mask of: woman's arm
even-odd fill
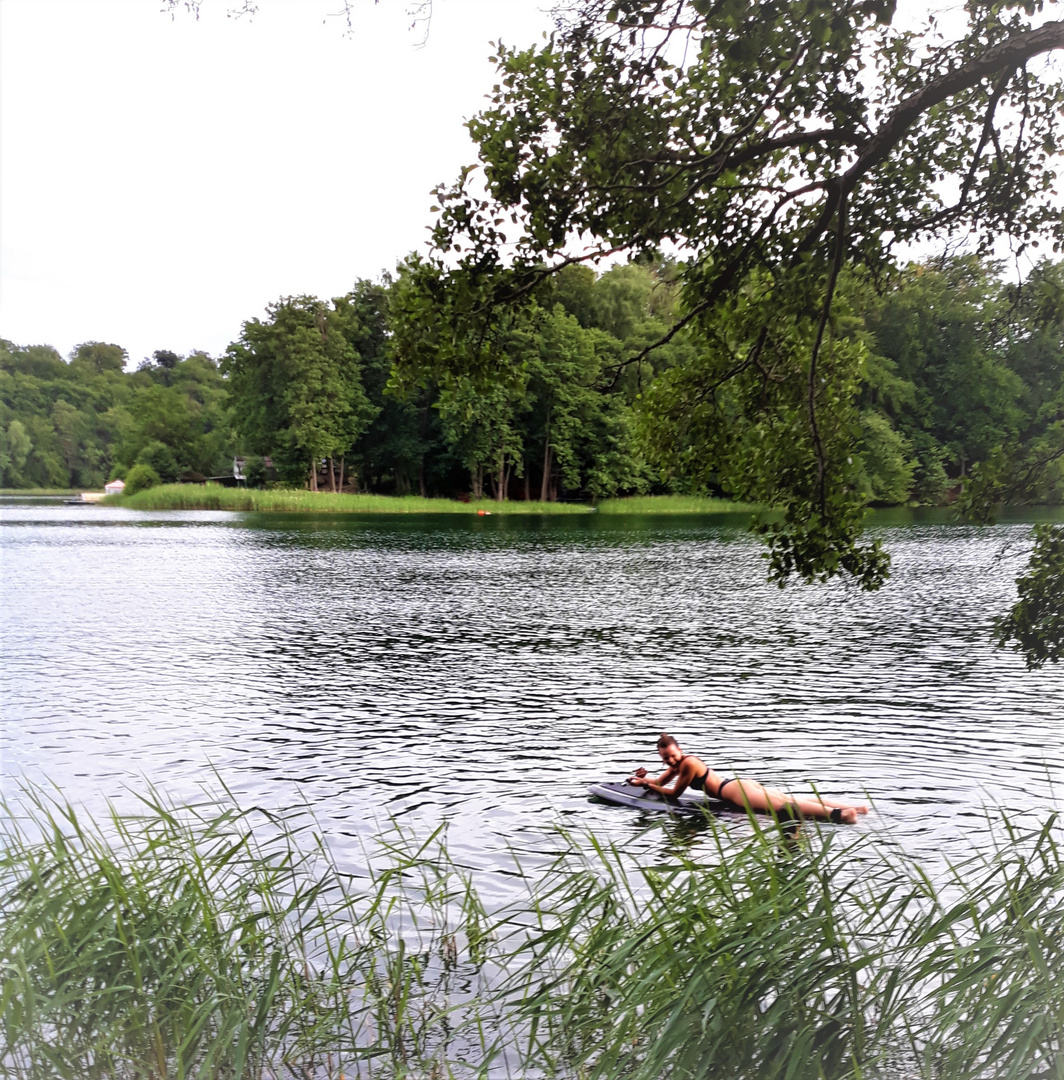
[[[645,786],[654,790],[661,790],[661,786],[667,783],[678,771],[675,767],[671,767],[654,780],[650,780],[646,779],[647,770],[644,768],[637,769],[633,776],[628,778],[628,783],[634,786]]]
[[[656,780],[635,777],[628,780],[636,786],[642,786],[668,797],[678,797],[688,787],[693,776],[695,766],[687,760],[678,768],[670,768]],[[664,786],[672,777],[677,778],[670,789]]]
[[[656,779],[652,782],[660,784],[665,783],[676,772],[675,768],[669,768]],[[643,767],[639,767],[634,773],[632,778],[629,778],[629,782],[632,782],[633,778],[646,779],[648,770]]]
[[[682,772],[677,777],[671,788],[665,787],[662,780],[656,781],[644,781],[644,786],[662,795],[674,798],[679,796],[689,785],[689,778],[684,778]]]

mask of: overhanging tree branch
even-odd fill
[[[1056,21],[1012,38],[988,49],[984,54],[936,80],[898,105],[887,119],[861,149],[855,162],[840,178],[843,192],[850,193],[863,176],[885,160],[898,145],[918,118],[940,104],[1003,70],[1013,71],[1035,56],[1064,47],[1064,21]]]
[[[966,7],[967,29],[950,44],[895,29],[892,0],[828,0],[812,9],[805,0],[752,0],[746,4],[705,4],[698,0],[573,0],[580,13],[541,48],[499,52],[499,83],[486,110],[469,124],[481,149],[486,195],[477,198],[463,180],[441,198],[434,274],[455,299],[447,314],[447,362],[465,377],[488,379],[506,370],[505,354],[464,350],[463,341],[482,342],[476,323],[494,318],[495,307],[532,301],[549,274],[602,252],[672,251],[682,260],[682,314],[612,366],[616,378],[695,325],[706,349],[694,360],[678,349],[660,399],[686,414],[661,430],[690,433],[705,421],[704,400],[716,395],[737,435],[703,430],[707,449],[749,497],[784,510],[782,522],[766,524],[773,578],[823,579],[846,570],[868,589],[883,583],[886,559],[877,545],[859,545],[865,480],[850,448],[863,429],[858,399],[867,344],[834,313],[849,261],[877,276],[891,267],[891,244],[915,231],[971,227],[985,244],[1003,233],[1024,243],[1041,231],[1064,243],[1064,224],[1050,203],[1059,161],[1064,86],[1051,69],[1033,76],[1024,67],[1031,59],[1064,46],[1064,21],[1029,28],[1022,0]],[[953,180],[960,198],[940,209],[939,186]],[[1013,129],[996,120],[1006,105],[1024,113]],[[677,49],[664,49],[661,36],[673,33]],[[693,41],[698,53],[677,59]],[[504,214],[516,229],[498,229]]]

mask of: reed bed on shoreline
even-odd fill
[[[148,795],[142,813],[90,824],[68,806],[30,789],[4,810],[0,892],[3,915],[0,1072],[11,1080],[317,1077],[531,1077],[616,1080],[731,1078],[738,1080],[1048,1080],[1064,1073],[1064,870],[1057,817],[1023,832],[999,822],[997,847],[959,864],[938,884],[881,839],[819,825],[795,837],[770,824],[737,837],[724,822],[707,824],[713,844],[698,863],[679,854],[667,867],[642,867],[588,836],[555,832],[543,840],[559,853],[553,867],[526,877],[524,895],[501,910],[486,911],[470,876],[450,859],[440,832],[421,838],[394,828],[368,846],[361,877],[340,874],[309,817],[242,810],[230,801],[180,808]]]
[[[220,485],[170,484],[153,487],[129,496],[110,496],[103,500],[103,505],[116,505],[138,510],[171,510],[175,509],[274,512],[349,513],[496,515],[530,515],[587,514],[590,508],[579,504],[481,500],[473,502],[415,496],[359,495],[289,489],[226,488]]]
[[[598,513],[616,515],[632,514],[663,515],[738,514],[754,514],[760,507],[725,499],[697,496],[663,495],[651,495],[606,499],[597,504]]]
[[[481,500],[473,502],[415,496],[358,495],[288,489],[268,490],[223,487],[215,484],[201,485],[168,484],[154,487],[129,496],[109,496],[103,505],[117,505],[139,510],[197,509],[270,512],[377,513],[412,514],[568,515],[594,512],[610,515],[687,515],[754,512],[757,508],[727,500],[688,496],[639,496],[603,500],[594,507],[588,504]]]

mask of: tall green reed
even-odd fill
[[[596,504],[599,514],[616,515],[642,514],[647,515],[694,515],[732,513],[749,515],[761,509],[756,505],[707,496],[659,495],[636,495],[603,499]]]
[[[280,816],[223,802],[175,808],[151,794],[138,815],[112,813],[106,824],[84,822],[72,807],[28,789],[17,806],[4,805],[0,878],[2,989],[0,993],[0,1074],[21,1080],[144,1078],[337,1077],[341,1075],[446,1075],[445,992],[460,936],[466,953],[477,949],[484,917],[465,876],[450,863],[434,836],[418,845],[381,839],[374,868],[356,886],[337,870],[306,814]],[[479,1045],[477,1055],[487,1061],[491,1052]]]
[[[535,899],[535,931],[521,934],[512,953],[511,1000],[527,1021],[527,1059],[548,1076],[641,1080],[660,1077],[767,1080],[884,1079],[1064,1078],[1064,875],[1055,814],[1039,829],[1027,832],[1005,824],[995,848],[957,863],[938,885],[884,838],[848,837],[823,828],[798,837],[765,827],[739,847],[716,826],[712,856],[695,861],[679,854],[668,868],[634,866],[621,850],[578,842]]]
[[[500,515],[558,515],[587,514],[591,508],[583,504],[512,501],[499,502],[484,500],[469,502],[433,497],[318,492],[296,489],[227,488],[217,484],[168,484],[145,489],[128,496],[123,495],[107,496],[102,503],[138,510],[214,510],[272,512],[417,514]]]
[[[520,896],[500,910],[487,911],[468,874],[449,857],[441,830],[424,837],[394,827],[367,845],[363,870],[355,877],[339,873],[310,817],[239,809],[231,800],[177,808],[150,794],[141,813],[88,824],[66,804],[29,790],[3,821],[0,897],[3,911],[0,1074],[23,1080],[51,1077],[168,1078],[541,1076],[557,1078],[767,1080],[1064,1078],[1064,867],[1056,816],[1034,830],[987,821],[997,844],[956,864],[936,881],[882,837],[818,826],[796,837],[767,822],[748,836],[709,820],[700,856],[675,852],[661,865],[644,865],[586,835],[551,833],[543,842],[563,849],[553,864],[525,875]]]

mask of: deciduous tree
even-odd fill
[[[320,460],[329,458],[328,482],[335,491],[336,481],[331,459],[347,454],[377,414],[363,391],[358,353],[345,337],[338,309],[308,295],[283,299],[268,308],[269,319],[245,322],[242,337],[229,348],[222,365],[229,378],[234,424],[253,452],[273,455],[281,461],[292,475],[309,475],[310,488],[315,491]]]
[[[1063,83],[1039,58],[1064,46],[1064,22],[1045,21],[1032,1],[967,6],[965,25],[948,40],[931,23],[920,33],[900,26],[892,0],[583,0],[542,48],[498,51],[498,81],[490,105],[468,125],[480,148],[481,169],[467,168],[456,185],[437,190],[436,256],[417,265],[417,279],[447,333],[435,355],[454,371],[485,378],[504,364],[497,310],[529,300],[549,275],[568,265],[617,254],[673,248],[683,255],[682,316],[660,341],[689,326],[707,343],[696,370],[685,373],[692,418],[709,407],[730,411],[735,422],[716,447],[724,462],[785,512],[784,522],[765,526],[774,577],[821,578],[848,571],[869,589],[881,585],[888,563],[878,545],[861,540],[862,492],[851,406],[860,392],[861,349],[844,345],[835,333],[835,295],[846,264],[861,263],[875,276],[889,266],[894,245],[963,231],[986,249],[1004,236],[1021,246],[1049,235],[1059,246],[1064,234],[1055,187]],[[653,346],[628,358],[637,365]]]
[[[1059,252],[1064,236],[1057,185],[1064,79],[1042,58],[1064,46],[1064,21],[1046,19],[1040,0],[965,5],[962,24],[947,37],[931,18],[921,31],[902,26],[894,0],[585,0],[575,5],[545,46],[497,50],[498,78],[489,107],[468,125],[480,149],[480,168],[467,167],[455,185],[436,190],[435,255],[418,266],[418,281],[449,329],[439,360],[467,377],[489,378],[506,360],[498,347],[497,310],[531,301],[549,276],[574,263],[670,248],[683,256],[682,316],[659,341],[628,358],[633,365],[688,326],[706,343],[695,365],[674,375],[663,399],[661,447],[696,426],[729,417],[720,435],[701,443],[736,493],[759,493],[784,515],[760,526],[770,545],[770,573],[778,582],[851,574],[864,588],[877,589],[888,575],[888,559],[877,543],[861,539],[864,497],[855,410],[868,351],[836,329],[836,296],[847,265],[862,265],[874,280],[889,270],[896,245],[963,234],[983,253],[1005,238],[1018,250],[1048,238]]]

